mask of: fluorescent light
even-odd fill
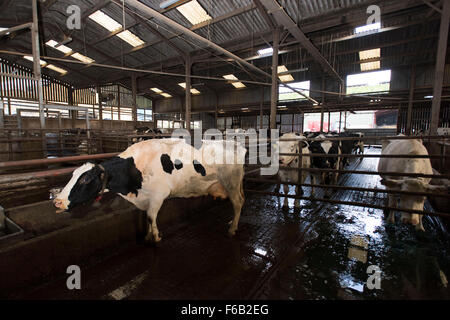
[[[94,62],[94,60],[77,52],[73,54],[70,56],[76,59],[86,63],[90,63]]]
[[[31,56],[24,56],[23,58],[32,62],[34,61],[33,57]],[[48,63],[46,62],[45,61],[40,59],[40,65],[42,66],[44,66]]]
[[[114,32],[123,28],[122,24],[119,23],[101,11],[99,10],[89,16],[89,18],[96,22],[111,32]],[[144,44],[145,42],[137,36],[128,30],[124,30],[116,35],[117,36],[132,46],[136,47]]]
[[[57,46],[58,44],[59,43],[54,40],[50,40],[46,42],[46,45],[66,54],[72,52],[72,49],[64,45],[61,45]]]
[[[286,73],[288,74],[283,74],[278,76],[279,78],[282,82],[286,82],[293,81],[294,79],[290,73]],[[282,65],[277,67],[277,72],[278,74],[288,72],[288,70],[286,66],[284,65]]]
[[[367,25],[362,26],[355,28],[355,32],[356,34],[360,33],[364,33],[365,32],[377,30],[381,28],[381,24],[378,22],[379,23],[375,23]]]
[[[273,48],[271,47],[269,48],[267,48],[261,49],[257,51],[258,55],[263,56],[268,56],[273,54]]]
[[[162,93],[163,91],[158,88],[154,87],[155,88],[151,88],[150,90],[156,93]]]
[[[172,97],[170,94],[163,92],[162,91],[161,95],[167,98]]]
[[[242,88],[247,87],[241,82],[237,81],[235,82],[231,82],[232,85],[236,88]],[[227,75],[223,75],[224,78],[228,80],[238,80],[238,78],[236,78],[233,74],[229,74]]]
[[[249,111],[249,108],[245,107],[241,108],[242,111]]]
[[[191,88],[190,91],[192,94],[199,94],[202,93],[198,90],[194,88]],[[178,83],[178,85],[185,89],[186,89],[186,84],[185,82],[183,83]]]
[[[227,74],[229,75],[224,75],[223,77],[228,80],[239,80],[232,74]]]
[[[191,1],[179,6],[175,8],[192,24],[195,25],[211,19],[212,19],[199,3],[198,4],[197,0],[193,0]]]
[[[9,28],[1,27],[0,28],[0,32],[8,29]],[[5,34],[8,35],[11,33],[9,32],[7,33]]]
[[[434,97],[432,95],[428,95],[423,97],[426,99],[431,99]]]
[[[142,40],[137,36],[128,30],[126,30],[121,32],[117,35],[117,36],[131,45],[131,46],[135,47],[143,45],[145,42]]]
[[[66,74],[67,72],[68,71],[64,69],[51,64],[47,65],[46,67],[54,71],[58,72],[62,75]]]
[[[360,60],[365,60],[369,59],[378,58],[380,57],[380,48],[375,48],[377,49],[373,49],[361,51],[359,53]]]
[[[380,61],[372,61],[374,62],[369,62],[361,63],[360,65],[361,71],[368,71],[373,70],[380,69]]]
[[[122,28],[122,25],[101,11],[99,10],[89,15],[90,20],[91,19],[105,28],[109,31],[112,32],[116,31]]]
[[[285,109],[288,107],[284,105],[282,106],[278,106],[279,109]]]

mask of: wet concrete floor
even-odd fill
[[[294,209],[294,199],[289,199],[289,207],[283,207],[283,198],[248,194],[242,213],[238,231],[234,239],[227,236],[227,222],[232,218],[232,208],[228,201],[218,202],[218,206],[193,216],[186,222],[162,230],[164,240],[156,246],[137,244],[118,249],[117,253],[108,259],[80,266],[82,271],[82,290],[67,290],[65,276],[42,285],[14,294],[10,298],[57,299],[408,299],[427,298],[448,299],[450,296],[445,277],[450,274],[449,236],[437,219],[424,217],[425,233],[415,231],[414,227],[397,222],[394,226],[386,223],[382,210],[344,205],[324,204],[301,200],[301,209]],[[365,201],[369,203],[383,204],[385,194],[368,192],[338,191],[331,198],[347,201]],[[339,180],[342,185],[364,187],[380,187],[378,175],[345,175]],[[367,269],[372,264],[380,269],[380,289],[369,290],[365,284],[369,276]],[[351,162],[349,169],[376,170],[378,158],[368,158]],[[260,188],[273,192],[276,186],[266,185]],[[365,149],[371,153],[379,153],[379,149]],[[309,195],[309,188],[304,188],[305,196]],[[295,193],[292,186],[289,193]],[[320,191],[316,196],[321,197]]]

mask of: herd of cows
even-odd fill
[[[165,199],[176,197],[188,198],[208,195],[223,199],[229,198],[233,206],[234,216],[229,229],[230,235],[234,235],[237,229],[241,211],[244,201],[243,183],[244,173],[244,161],[247,150],[238,142],[224,144],[222,141],[204,140],[200,148],[195,148],[181,139],[166,138],[141,141],[133,144],[116,157],[98,164],[87,163],[75,170],[69,182],[53,201],[59,212],[67,211],[81,204],[88,203],[106,192],[115,192],[132,203],[138,208],[147,212],[149,228],[146,240],[157,242],[161,240],[156,222],[157,214]],[[363,134],[346,132],[339,134],[309,133],[300,134],[288,133],[281,136],[278,143],[280,155],[280,167],[328,169],[343,169],[349,162],[347,157],[332,156],[364,152]],[[433,174],[429,158],[380,158],[378,172],[382,178],[381,182],[387,189],[420,192],[431,190],[446,190],[447,186],[429,185],[430,178],[386,176],[384,172]],[[279,170],[279,176],[282,181],[302,184],[310,173],[312,184],[338,185],[339,172],[302,171],[300,178],[297,170]],[[395,155],[429,155],[420,139],[405,140],[397,139],[383,145],[382,154]],[[399,197],[394,194],[388,194],[389,207],[423,210],[425,196],[403,194]],[[235,163],[220,164],[204,161],[205,156],[221,156],[228,152],[234,153]],[[402,213],[402,221],[412,223],[418,229],[423,230],[421,215],[416,214]],[[388,220],[394,223],[394,211],[389,214]],[[302,189],[297,185],[296,193],[303,193]],[[284,183],[284,193],[288,193],[288,187]],[[314,156],[298,156],[300,152],[304,155],[314,154]],[[341,137],[346,139],[329,139],[333,137]],[[314,197],[314,187],[310,194]],[[331,188],[327,188],[328,197]],[[284,155],[289,153],[297,155]]]

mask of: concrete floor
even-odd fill
[[[67,290],[65,276],[40,286],[16,294],[10,298],[45,299],[379,299],[450,298],[449,289],[445,287],[445,276],[450,274],[449,238],[437,219],[424,218],[426,233],[416,232],[412,226],[399,224],[388,225],[381,210],[341,205],[331,205],[301,201],[302,209],[293,209],[293,199],[289,199],[289,207],[282,207],[283,199],[271,196],[247,195],[236,238],[227,237],[227,223],[232,217],[231,204],[227,201],[219,202],[217,206],[193,216],[183,223],[163,229],[163,241],[155,247],[134,244],[121,249],[111,258],[89,265],[81,265],[82,290]],[[333,195],[333,199],[382,203],[384,194],[339,191]],[[379,187],[379,176],[347,175],[340,178],[342,185],[369,187]],[[364,285],[368,278],[367,269],[368,265],[377,265],[381,270],[381,289],[370,290]],[[350,164],[349,169],[376,170],[378,158],[367,158],[362,161],[356,160]],[[367,249],[350,244],[357,239],[366,239]],[[276,187],[267,185],[260,188],[273,191]],[[368,153],[379,153],[380,149],[367,149]],[[309,195],[309,188],[304,188],[305,195]]]

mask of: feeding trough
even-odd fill
[[[0,205],[0,242],[2,241],[24,233],[23,229],[15,223],[12,220],[5,216],[4,208]]]

